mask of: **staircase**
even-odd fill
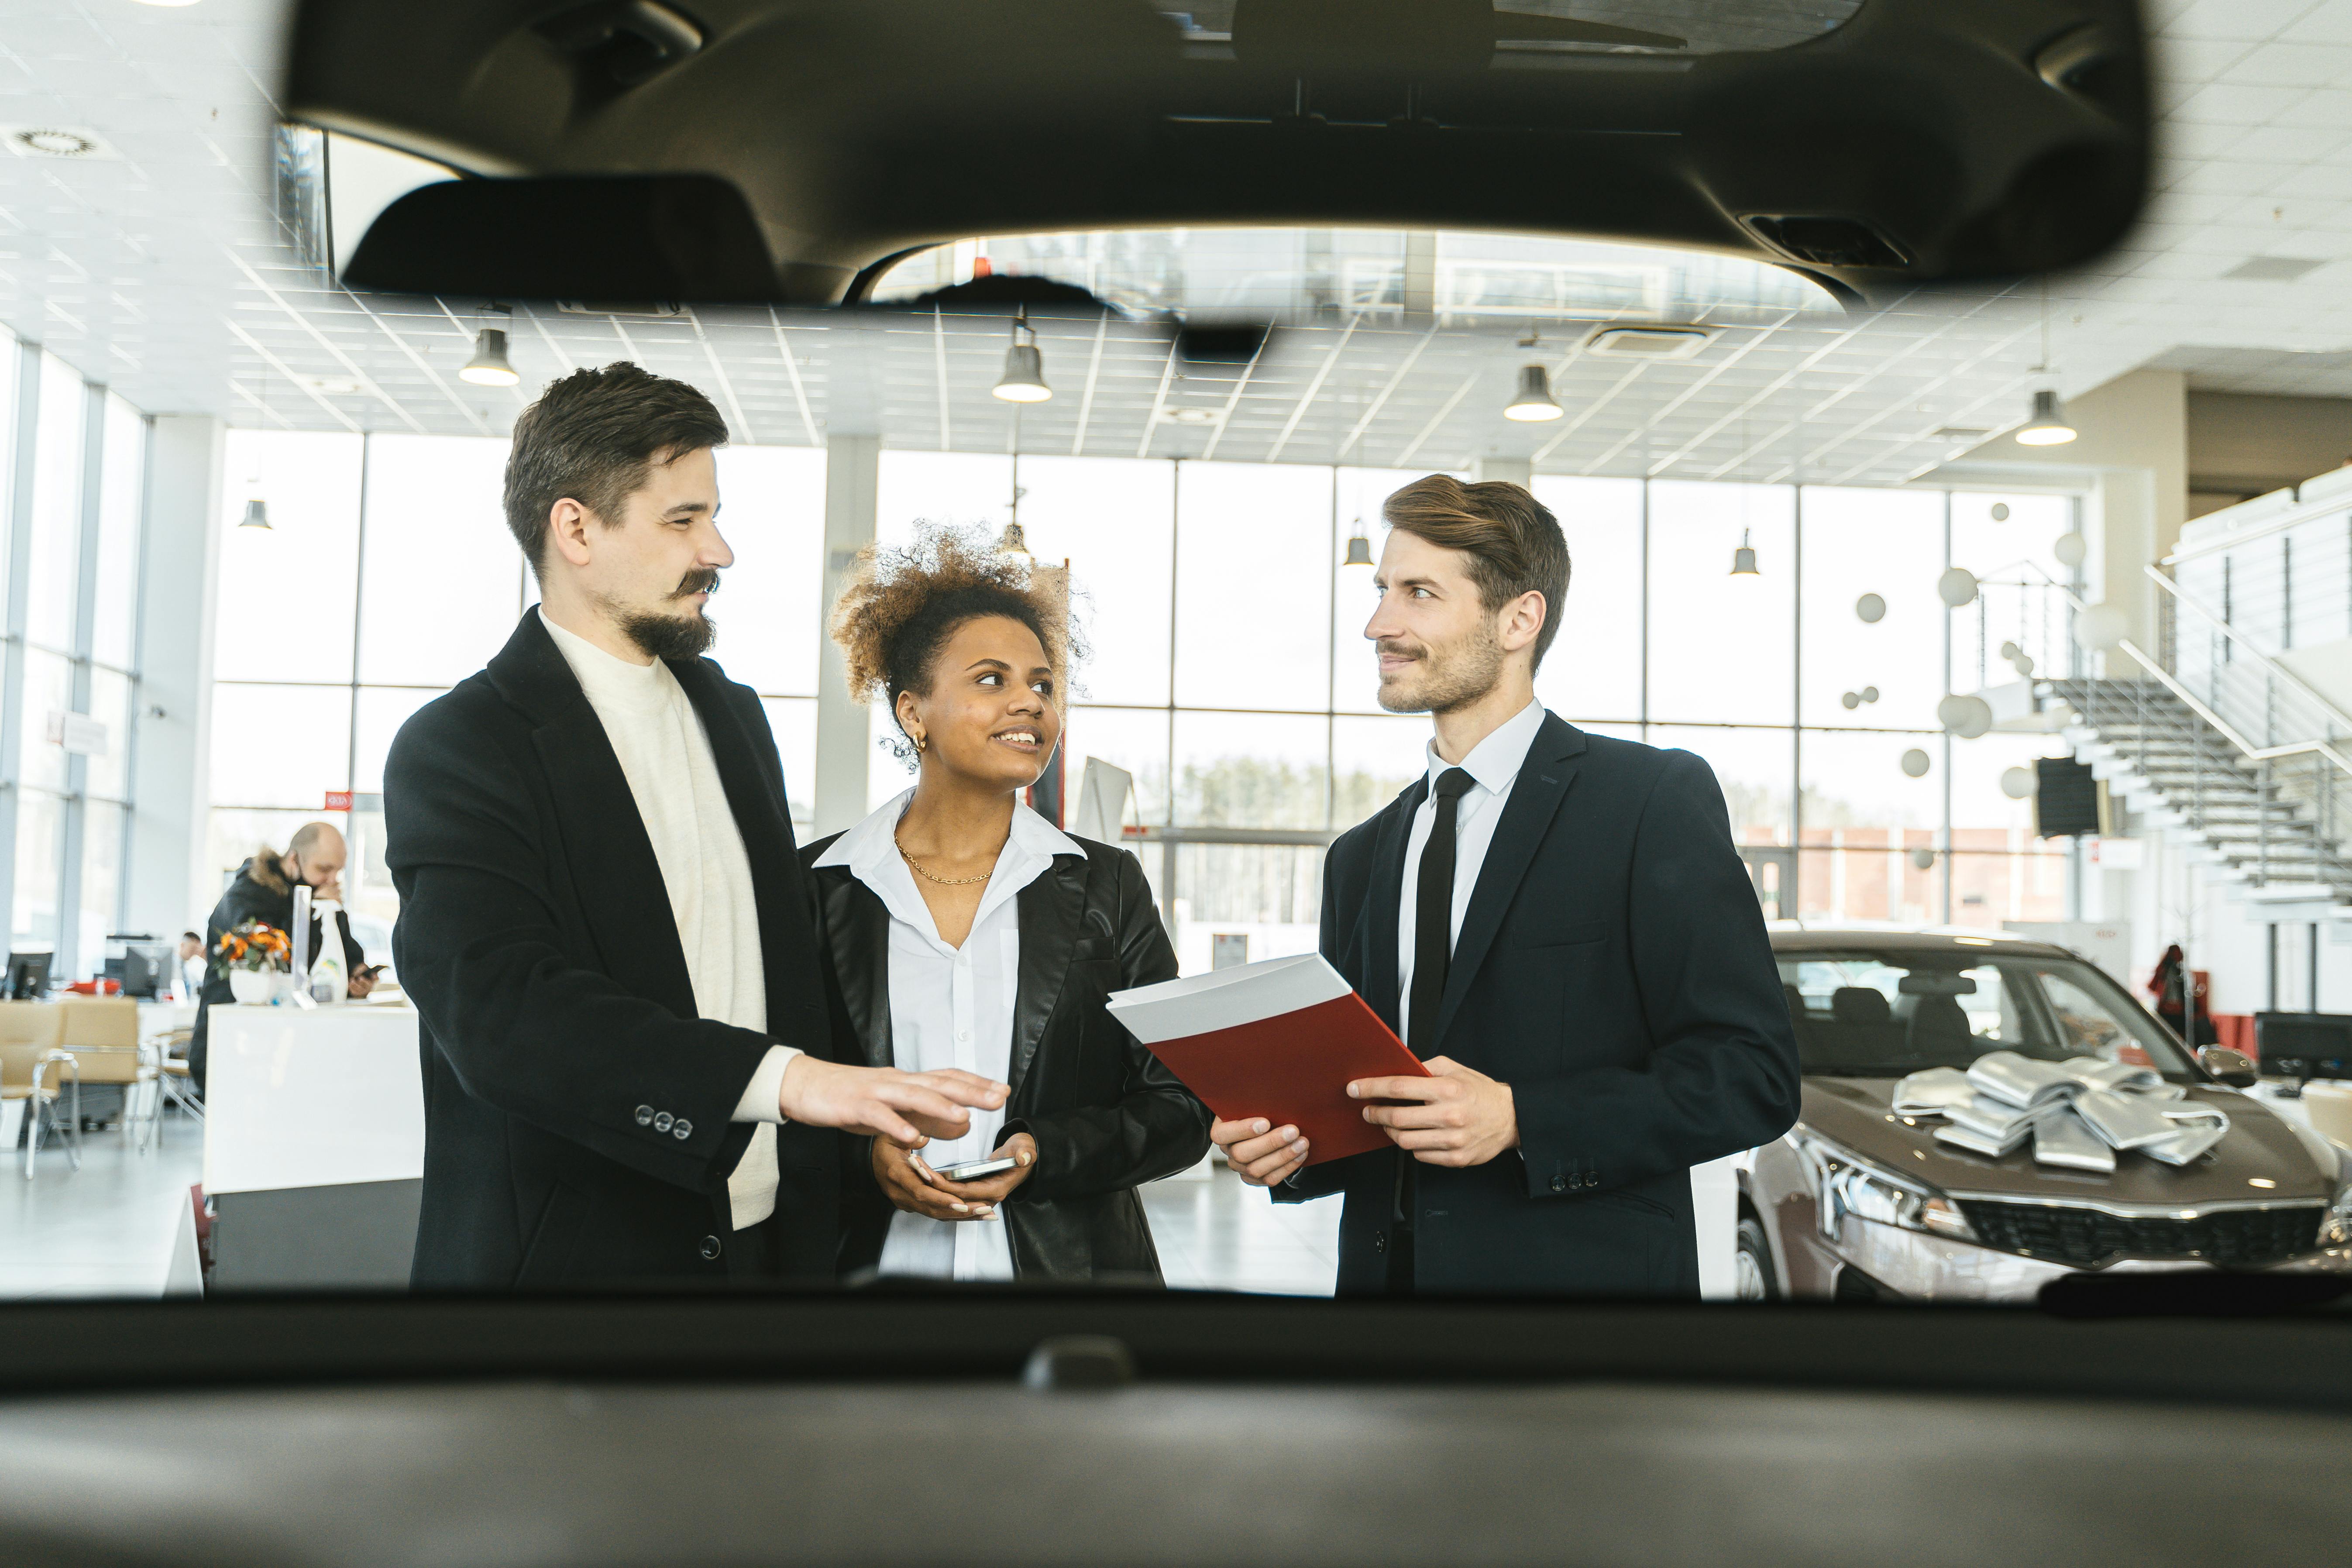
[[[2308,754],[2256,761],[2160,681],[2143,679],[2058,679],[2037,683],[2038,693],[2065,701],[2076,720],[2063,731],[2075,756],[2151,822],[2179,834],[2192,854],[2222,876],[2264,890],[2266,899],[2325,900],[2352,907],[2352,859],[2345,854],[2342,835],[2352,824],[2352,783],[2326,757]]]

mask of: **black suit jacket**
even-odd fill
[[[1039,1145],[1037,1168],[1001,1207],[1017,1278],[1025,1280],[1161,1280],[1160,1268],[1136,1185],[1187,1168],[1207,1152],[1210,1113],[1104,1006],[1108,993],[1174,978],[1179,969],[1141,868],[1126,850],[1080,838],[1086,858],[1064,854],[1016,896],[1020,953],[1004,1137],[1026,1131]],[[867,1066],[894,1066],[887,956],[888,913],[878,897],[842,866],[812,871],[845,1032],[860,1044]],[[844,1270],[870,1268],[878,1260],[893,1214],[864,1160],[853,1159],[845,1204]],[[828,837],[802,852],[811,867],[834,841]]]
[[[658,863],[614,752],[576,679],[533,610],[487,668],[421,710],[399,731],[384,767],[387,857],[402,905],[393,941],[402,984],[420,1013],[427,1143],[413,1282],[417,1289],[560,1289],[670,1279],[725,1282],[764,1253],[771,1272],[829,1279],[836,1243],[840,1140],[829,1130],[780,1126],[777,1214],[748,1246],[731,1231],[725,1184],[752,1131],[729,1118],[772,1042],[834,1055],[805,881],[794,847],[779,759],[759,700],[706,659],[670,662],[705,728],[753,874],[766,984],[767,1034],[699,1018]]]
[[[1793,1124],[1799,1102],[1799,1057],[1757,897],[1733,842],[1719,786],[1699,757],[1586,733],[1548,715],[1510,791],[1457,936],[1437,1021],[1437,1052],[1511,1085],[1521,1148],[1467,1170],[1418,1163],[1414,1243],[1416,1289],[1434,1291],[1695,1297],[1698,1288],[1689,1168],[1775,1139]],[[1425,778],[1331,846],[1325,869],[1321,952],[1399,1033],[1398,930],[1408,832],[1427,790]],[[1389,1149],[1312,1167],[1274,1195],[1290,1202],[1344,1191],[1339,1285],[1343,1294],[1384,1291],[1399,1154]]]

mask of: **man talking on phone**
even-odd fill
[[[1344,1194],[1338,1289],[1341,1294],[1496,1293],[1692,1297],[1699,1290],[1689,1169],[1778,1137],[1794,1122],[1800,1086],[1797,1050],[1762,917],[1712,772],[1695,755],[1582,732],[1543,709],[1533,676],[1558,629],[1571,563],[1557,521],[1525,488],[1430,476],[1392,494],[1368,637],[1378,647],[1381,707],[1433,715],[1425,774],[1382,811],[1335,841],[1326,860],[1320,952],[1421,1058],[1432,1076],[1367,1079],[1347,1086],[1393,1147],[1317,1165],[1299,1131],[1259,1116],[1215,1121],[1211,1133],[1238,1173],[1287,1203]]]

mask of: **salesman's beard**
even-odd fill
[[[1414,658],[1414,664],[1392,677],[1383,675],[1376,696],[1381,706],[1389,711],[1447,713],[1478,701],[1496,689],[1506,656],[1496,629],[1482,619],[1475,631],[1443,649],[1395,640],[1381,640],[1376,647],[1380,654],[1402,654]]]
[[[668,661],[700,658],[715,643],[717,625],[698,605],[688,605],[681,609],[660,611],[616,609],[615,618],[622,632],[648,657]],[[719,574],[712,568],[688,574],[670,597],[673,602],[686,600],[697,594],[716,593]]]

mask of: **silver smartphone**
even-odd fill
[[[961,1184],[982,1180],[1016,1168],[1018,1162],[1011,1156],[979,1160],[942,1168],[935,1168],[937,1174],[949,1182]]]

